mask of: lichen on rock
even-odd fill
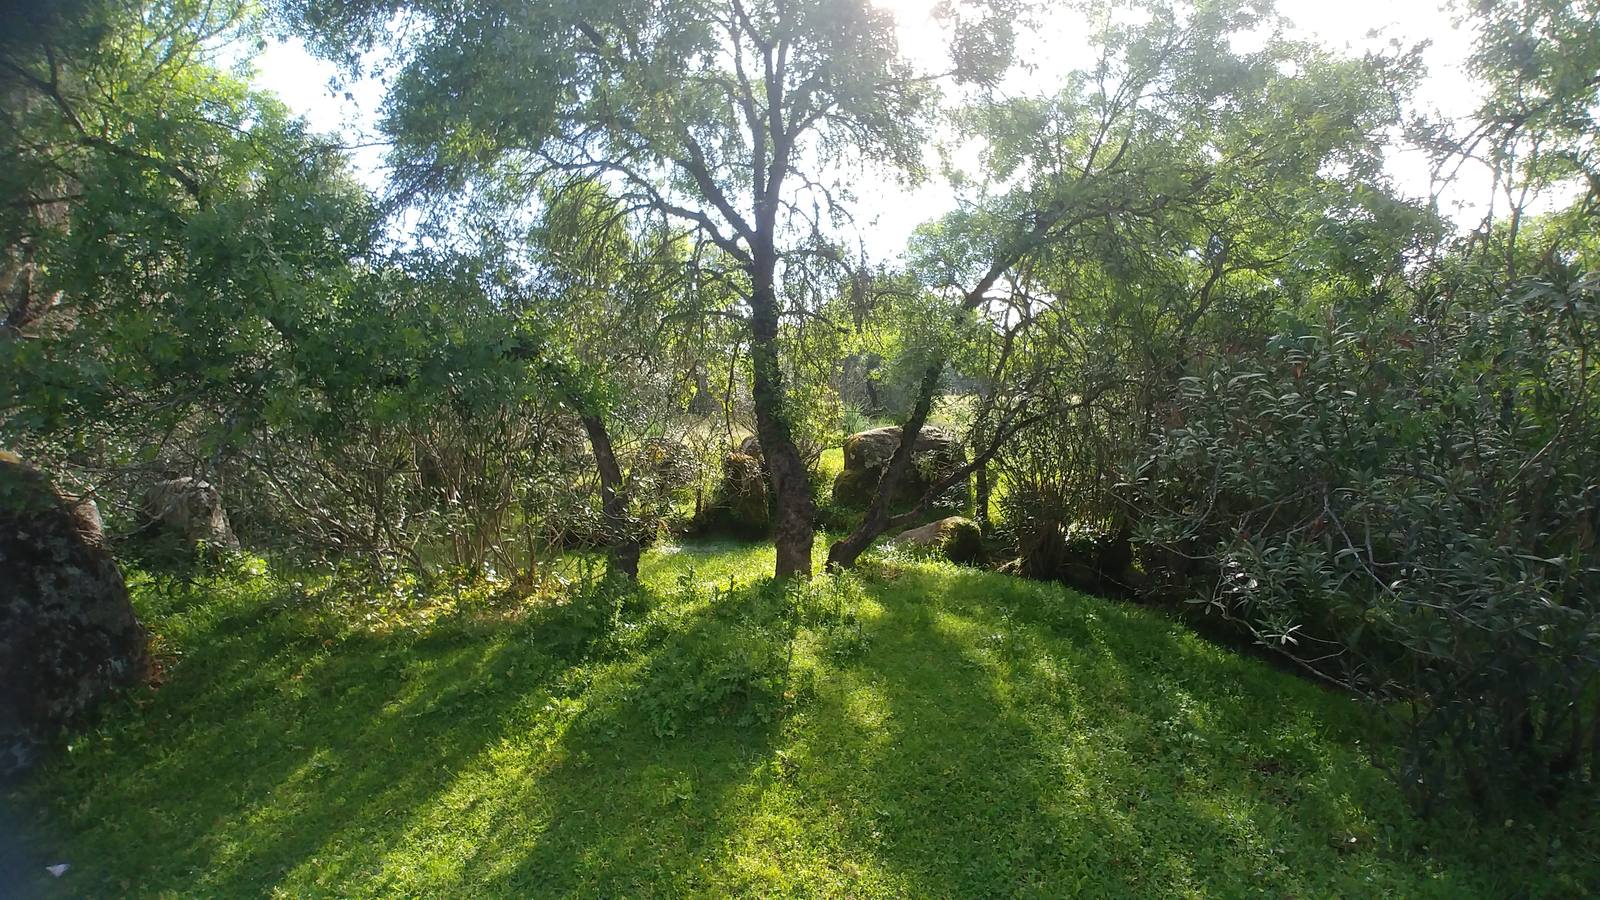
[[[0,775],[11,775],[27,767],[65,728],[78,721],[109,693],[146,681],[150,675],[149,635],[136,618],[121,574],[105,543],[97,509],[91,500],[64,497],[42,473],[9,454],[0,455],[0,580],[7,588],[0,592]]]
[[[964,517],[952,516],[915,528],[904,531],[892,539],[892,544],[922,552],[940,555],[951,561],[964,564],[973,564],[981,561],[984,555],[982,532],[977,523]]]

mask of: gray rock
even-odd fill
[[[157,482],[149,488],[144,499],[143,512],[150,523],[189,542],[203,542],[215,547],[238,549],[239,543],[230,526],[219,491],[209,483],[192,477],[181,477]]]
[[[898,426],[884,426],[851,435],[844,443],[844,461],[846,470],[865,470],[879,468],[886,464],[899,446],[902,429]],[[913,450],[914,457],[931,456],[958,457],[961,453],[960,444],[953,433],[939,426],[924,425],[919,431]]]
[[[105,546],[97,509],[89,501],[70,501],[55,490],[46,477],[11,454],[0,452],[0,605],[0,776],[26,769],[44,747],[112,692],[147,680],[150,674],[149,637],[132,609],[121,573]]]
[[[886,426],[852,434],[844,443],[844,468],[834,480],[833,500],[842,506],[863,507],[869,503],[886,466],[901,442],[900,426]],[[926,426],[920,430],[913,448],[912,464],[900,481],[893,499],[896,505],[914,503],[931,486],[962,466],[965,461],[965,452],[952,432],[937,426]]]
[[[971,564],[980,561],[984,554],[981,529],[974,521],[960,516],[953,516],[902,532],[891,540],[892,544],[940,555],[952,561],[964,564]]]

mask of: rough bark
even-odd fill
[[[608,539],[609,570],[636,580],[643,544],[627,517],[627,497],[622,475],[609,434],[603,419],[599,415],[583,414],[580,418],[589,439],[599,475],[603,514],[606,520]]]
[[[132,608],[120,571],[105,545],[98,514],[91,500],[71,500],[54,489],[45,475],[0,450],[0,778],[25,768],[67,728],[81,721],[103,698],[147,680],[150,674],[149,637]]]
[[[696,363],[693,370],[695,389],[687,408],[688,412],[694,415],[710,415],[716,412],[722,405],[711,389],[707,369],[703,363]]]
[[[974,518],[980,528],[987,532],[990,526],[989,515],[989,510],[991,495],[991,489],[989,477],[989,468],[986,464],[975,469],[975,513]]]
[[[775,261],[770,247],[758,253],[750,268],[752,278],[751,315],[753,386],[752,394],[759,440],[773,497],[772,512],[776,554],[775,577],[797,576],[810,578],[814,530],[814,505],[804,463],[797,449],[788,420],[783,381],[778,358],[778,313],[774,282]]]

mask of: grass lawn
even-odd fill
[[[22,895],[63,896],[943,896],[1581,896],[1600,883],[1600,840],[1579,809],[1480,823],[1449,809],[1432,821],[1414,819],[1372,760],[1384,735],[1362,706],[1211,644],[1150,612],[1052,587],[938,564],[872,559],[863,573],[789,592],[762,586],[771,548],[705,544],[654,552],[646,560],[646,595],[594,590],[567,604],[515,602],[480,592],[409,607],[268,574],[262,569],[178,588],[137,581],[136,599],[169,661],[164,687],[110,709],[102,724],[5,799],[0,826]],[[59,880],[42,871],[56,861],[72,866]]]

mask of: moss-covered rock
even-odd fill
[[[985,556],[981,528],[973,520],[958,516],[952,516],[901,533],[891,540],[893,544],[940,555],[954,562],[965,564],[976,564]]]
[[[111,692],[142,682],[150,676],[149,636],[133,612],[121,573],[105,546],[98,513],[91,500],[69,500],[55,490],[46,477],[11,454],[0,453],[0,624],[0,775],[12,774],[28,766],[45,746]]]
[[[839,472],[834,478],[831,495],[833,503],[840,506],[855,509],[867,507],[881,473],[877,471],[867,471],[846,469]]]
[[[897,426],[887,426],[857,433],[846,439],[843,446],[844,468],[834,479],[833,502],[840,506],[855,509],[864,508],[869,504],[884,470],[900,443],[901,429]],[[930,425],[920,430],[913,448],[912,464],[897,486],[892,502],[895,507],[903,508],[918,501],[928,489],[964,464],[965,452],[952,432]],[[966,485],[961,483],[952,489],[950,499],[942,505],[958,507],[964,504]]]
[[[725,533],[740,537],[759,537],[769,533],[771,525],[769,495],[766,474],[759,458],[742,452],[731,452],[724,459],[722,477],[712,498],[697,524],[700,531]]]

